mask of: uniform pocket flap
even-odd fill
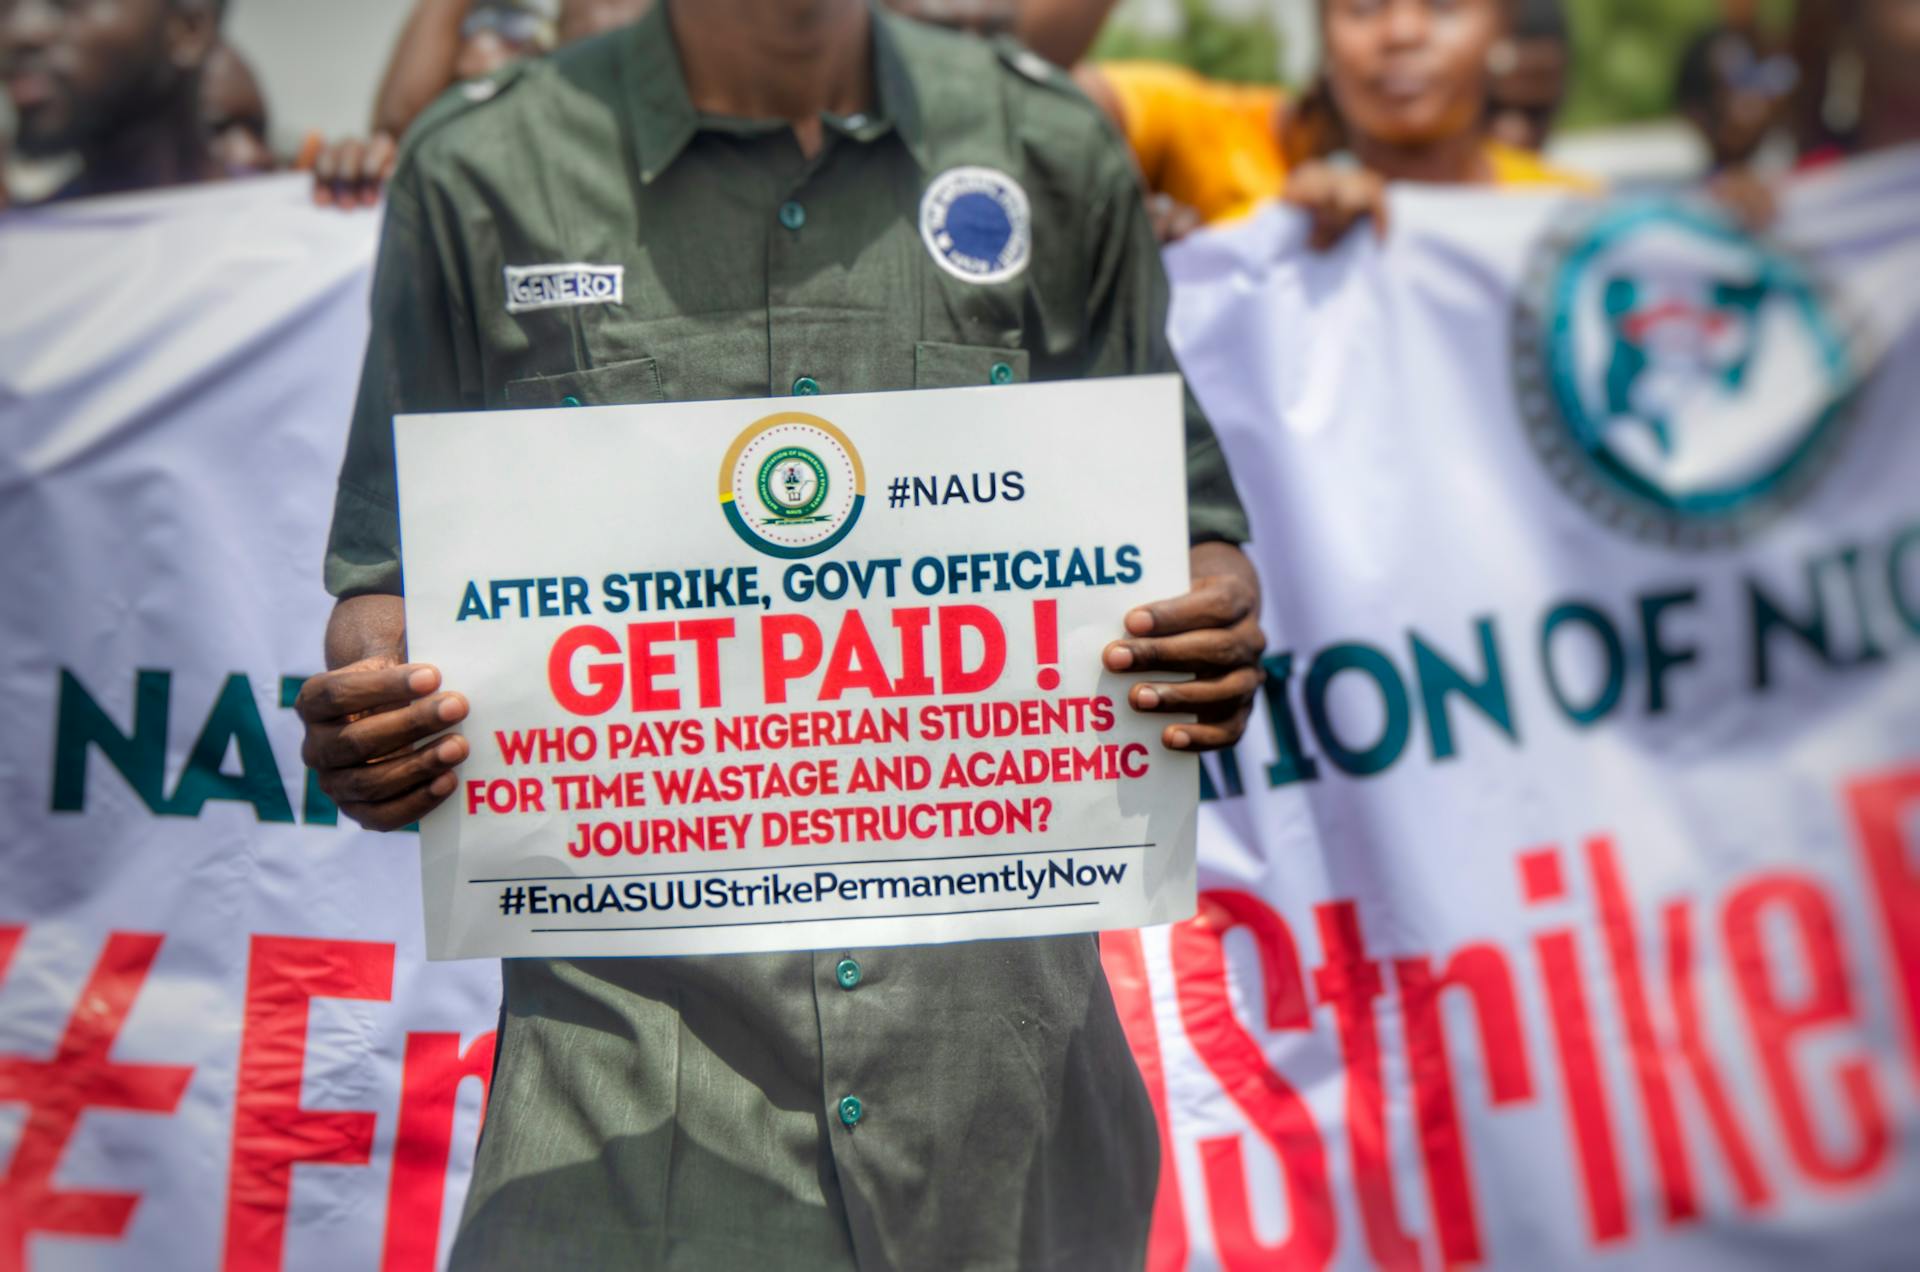
[[[916,363],[915,386],[919,388],[957,387],[1028,382],[1029,359],[1027,350],[988,346],[978,346],[924,341],[916,343]]]
[[[505,386],[506,401],[511,405],[533,407],[615,405],[664,401],[664,394],[657,362],[649,357],[548,376],[529,377],[510,381]]]

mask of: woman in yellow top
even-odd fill
[[[1191,208],[1203,224],[1230,220],[1277,196],[1304,208],[1315,218],[1314,243],[1328,247],[1365,215],[1384,231],[1384,188],[1388,181],[1591,189],[1592,183],[1549,166],[1535,155],[1493,141],[1486,129],[1490,58],[1509,30],[1511,0],[1320,0],[1324,64],[1317,84],[1295,102],[1277,88],[1217,83],[1175,67],[1142,62],[1083,66],[1076,78],[1125,132],[1149,190]]]

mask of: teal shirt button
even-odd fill
[[[994,363],[990,371],[991,382],[996,385],[1003,385],[1011,383],[1014,377],[1013,369],[1007,362]]]
[[[782,204],[778,211],[778,219],[785,228],[796,231],[803,227],[806,221],[806,210],[798,201],[789,201]]]
[[[565,407],[577,407],[581,405],[580,400],[575,396],[570,394],[565,396],[561,399],[561,405]]]
[[[863,972],[858,962],[851,958],[846,958],[839,961],[836,967],[836,978],[840,986],[846,990],[852,990],[861,983]]]
[[[848,1095],[840,1100],[838,1106],[838,1114],[842,1123],[851,1129],[862,1119],[864,1109],[861,1102],[856,1096]]]
[[[817,381],[811,377],[802,375],[793,382],[792,393],[796,396],[810,396],[819,394],[821,390]]]

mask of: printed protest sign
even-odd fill
[[[454,797],[422,823],[428,945],[434,957],[723,953],[1056,934],[1173,921],[1192,913],[1197,776],[1193,762],[1159,746],[1164,718],[1137,715],[1099,657],[1129,608],[1188,588],[1181,392],[1175,376],[1140,379],[835,397],[405,417],[396,421],[411,657],[436,664],[473,706],[462,728],[473,748]]]

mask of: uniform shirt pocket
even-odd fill
[[[532,407],[620,405],[664,401],[664,393],[659,368],[654,358],[639,358],[598,367],[546,376],[527,377],[510,381],[505,385],[505,399],[510,406]]]
[[[1018,383],[1028,382],[1029,376],[1029,356],[1025,349],[921,341],[915,345],[915,388],[936,388]]]

